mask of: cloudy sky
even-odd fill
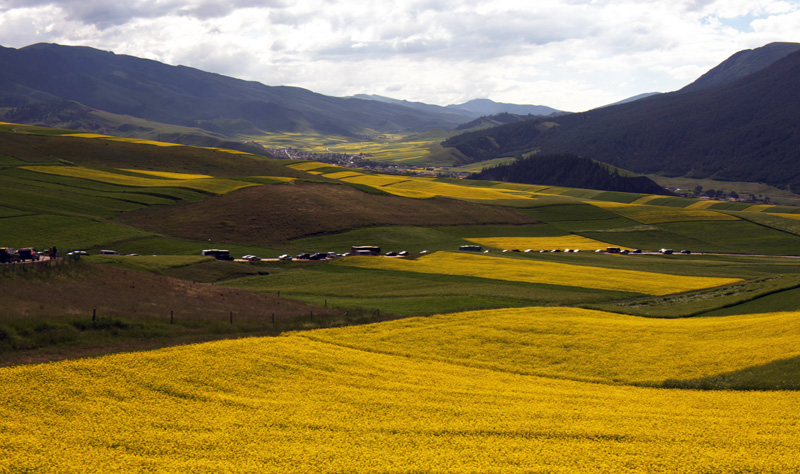
[[[319,0],[0,0],[0,45],[17,48],[40,42],[80,45],[182,65],[271,85],[294,85],[337,97],[365,93],[443,105],[481,98],[512,103],[546,105],[568,111],[585,110],[646,92],[677,90],[736,52],[776,41],[800,42],[800,0]]]

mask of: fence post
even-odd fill
[[[93,321],[97,320],[96,319],[96,308],[93,308],[92,322]]]
[[[230,323],[232,326],[233,322],[233,313],[234,312],[230,311]]]
[[[174,312],[172,309],[170,312],[170,324],[173,324],[174,320]]]

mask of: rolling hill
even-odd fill
[[[698,90],[685,90],[649,97],[625,104],[601,108],[582,113],[526,121],[457,136],[443,142],[476,162],[533,151],[576,154],[636,172],[724,180],[758,182],[800,190],[800,168],[796,160],[800,139],[796,131],[800,125],[800,118],[796,112],[800,107],[800,52],[794,52],[774,61],[770,65],[743,77]]]
[[[306,131],[347,136],[358,136],[368,132],[421,131],[439,127],[450,128],[471,118],[445,109],[432,111],[369,100],[330,97],[300,88],[283,86],[273,87],[182,66],[172,66],[150,60],[84,47],[76,47],[53,44],[36,44],[18,49],[0,47],[0,107],[11,109],[6,113],[17,117],[31,106],[58,104],[65,100],[77,102],[87,107],[122,116],[126,115],[153,122],[195,128],[233,138],[245,131],[299,132]],[[87,130],[96,130],[95,120],[72,120],[72,125]],[[30,122],[45,125],[60,124],[41,114]]]

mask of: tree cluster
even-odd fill
[[[474,179],[568,187],[639,193],[671,195],[671,193],[645,176],[623,176],[616,170],[590,159],[570,154],[547,154],[545,155],[534,155],[527,158],[520,158],[512,163],[492,167],[471,175],[467,178]]]

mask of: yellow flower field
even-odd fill
[[[626,387],[529,376],[435,360],[353,349],[297,335],[272,338],[234,340],[40,365],[0,369],[0,472],[62,473],[67,472],[257,473],[430,472],[469,473],[687,473],[798,472],[800,463],[800,399],[795,392],[712,392]],[[380,333],[381,325],[367,326]]]
[[[359,174],[361,175],[353,176],[340,180],[350,183],[361,184],[381,189],[391,193],[391,190],[384,188],[388,185],[406,181],[410,178],[402,176],[374,175]]]
[[[448,183],[438,182],[430,178],[416,178],[411,180],[402,182],[385,188],[388,192],[394,192],[395,189],[430,193],[439,196],[449,197],[459,199],[498,201],[511,199],[530,198],[528,194],[513,190],[497,190],[490,187],[461,186]]]
[[[184,146],[179,144],[134,138],[112,136],[99,134],[87,133],[74,133],[72,134],[67,134],[61,135],[66,137],[89,138],[96,138],[129,143],[146,144],[150,145],[167,147],[174,146]]]
[[[177,173],[173,172],[151,171],[146,170],[126,169],[121,170],[136,173],[150,175],[162,178],[175,179],[194,179],[213,178],[213,176],[200,174]]]
[[[307,337],[373,352],[454,362],[470,366],[507,372],[594,382],[659,386],[667,380],[683,380],[709,377],[800,355],[800,312],[790,312],[710,318],[653,319],[571,307],[529,307],[475,311],[398,320],[371,326],[352,327],[307,333]]]
[[[707,209],[711,207],[716,204],[720,203],[723,201],[709,200],[699,200],[685,207],[685,209]]]
[[[432,178],[422,177],[396,176],[338,172],[325,174],[325,177],[342,180],[346,182],[371,186],[399,196],[417,198],[428,198],[438,196],[460,199],[498,201],[513,199],[530,198],[529,193],[516,189],[499,189],[492,186],[481,187],[477,186],[461,186],[437,181]]]
[[[572,234],[568,235],[553,237],[502,237],[480,238],[466,238],[466,240],[485,246],[501,249],[516,249],[523,250],[527,249],[540,250],[561,249],[578,249],[583,251],[600,249],[604,249],[609,246],[615,246],[614,244],[600,241],[577,235]]]
[[[341,172],[327,173],[324,176],[328,178],[340,180],[341,179],[353,177],[362,176],[362,173],[357,172],[353,171],[339,171]]]
[[[349,257],[334,264],[370,268],[436,274],[471,276],[499,280],[558,285],[598,289],[624,291],[656,295],[661,295],[713,287],[738,282],[742,280],[729,278],[694,277],[635,271],[603,268],[539,261],[532,259],[515,259],[463,253],[437,252],[413,260],[375,257]]]
[[[769,204],[758,204],[760,205],[755,205],[749,206],[746,210],[750,212],[768,212],[769,209],[776,207],[775,205]]]
[[[240,189],[257,185],[253,183],[219,178],[203,178],[181,179],[163,177],[157,178],[146,178],[74,166],[24,166],[20,168],[36,172],[79,178],[124,186],[149,187],[178,187],[192,189],[217,194],[223,194]]]
[[[304,162],[295,163],[287,165],[290,169],[291,168],[302,171],[309,171],[314,170],[320,168],[328,167],[332,166],[329,164],[318,162],[308,161]]]
[[[565,188],[559,188],[543,185],[534,185],[514,183],[494,183],[493,189],[504,189],[534,193],[546,193],[547,191],[554,190],[553,194],[559,194],[567,189]]]
[[[773,215],[785,218],[797,220],[800,220],[800,214],[780,213],[772,213],[772,215]]]
[[[710,210],[700,209],[689,209],[648,205],[638,205],[609,202],[594,201],[590,203],[601,208],[609,210],[629,219],[637,221],[644,224],[654,224],[674,222],[703,221],[732,221],[739,220],[737,217],[727,214]]]
[[[645,204],[649,202],[658,199],[663,198],[666,196],[658,195],[648,195],[640,198],[632,202],[631,204]]]

